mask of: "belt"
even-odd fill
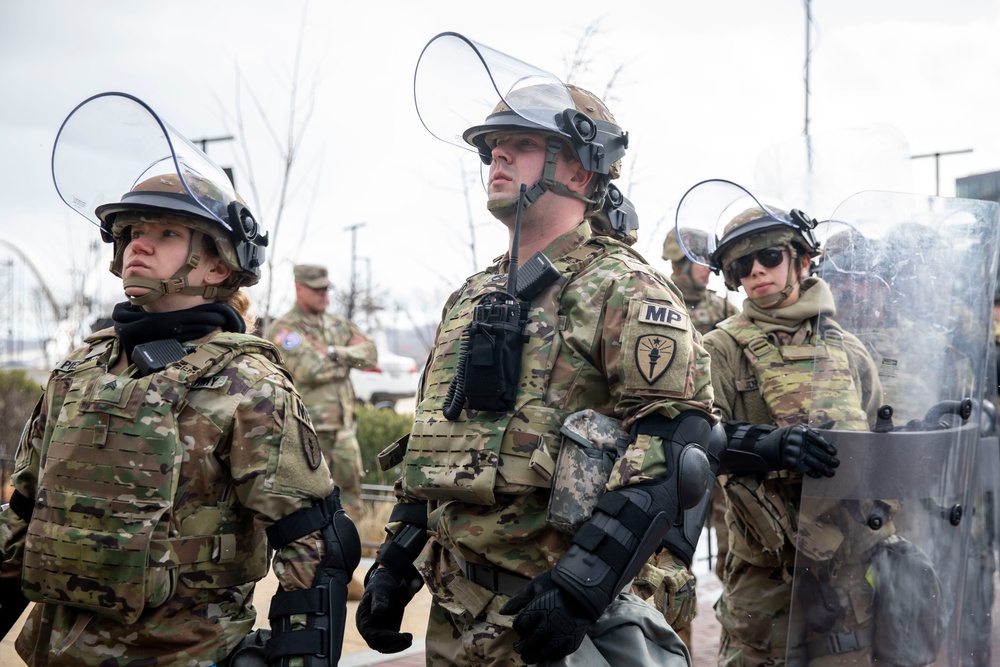
[[[817,659],[828,655],[845,653],[865,648],[873,644],[873,627],[869,625],[861,628],[830,634],[807,643],[808,654],[810,659]]]
[[[506,570],[468,562],[452,553],[450,553],[467,579],[497,594],[512,597],[522,590],[531,580],[531,579]]]

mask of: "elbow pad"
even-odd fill
[[[682,510],[696,505],[710,489],[713,478],[704,448],[709,440],[711,425],[706,414],[691,410],[670,419],[658,414],[642,419],[633,426],[632,435],[653,435],[661,439],[668,468],[666,476],[604,493],[590,520],[577,532],[566,554],[553,570],[553,581],[596,619],[630,580],[635,577],[662,541]]]

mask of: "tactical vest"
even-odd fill
[[[409,495],[424,500],[453,500],[480,505],[495,505],[497,494],[520,495],[551,486],[551,476],[560,444],[560,427],[572,410],[547,404],[546,391],[559,351],[564,318],[559,314],[562,295],[575,276],[614,247],[628,248],[605,237],[596,237],[553,263],[562,276],[532,301],[525,333],[520,380],[515,409],[509,412],[464,411],[457,421],[448,421],[443,414],[447,391],[458,366],[463,333],[473,319],[474,307],[488,292],[503,288],[507,277],[501,274],[489,276],[480,284],[467,283],[449,308],[425,375],[423,394],[407,444],[403,470],[404,488]]]
[[[753,370],[759,391],[775,424],[781,426],[807,423],[812,417],[813,427],[833,419],[837,428],[845,430],[868,430],[868,421],[851,374],[847,353],[843,344],[843,332],[832,321],[826,324],[821,339],[809,344],[776,346],[768,340],[764,331],[741,313],[717,326],[738,341]],[[787,471],[776,471],[760,476],[735,476],[726,481],[726,490],[731,510],[741,523],[740,530],[731,531],[731,549],[742,559],[762,567],[775,566],[775,555],[786,568],[794,566],[794,553],[781,554],[786,539],[815,560],[837,548],[844,535],[838,530],[816,530],[800,535],[801,476]],[[751,536],[765,553],[758,553],[746,540]]]
[[[776,346],[769,341],[764,331],[744,315],[740,314],[716,325],[737,341],[751,365],[757,382],[757,388],[777,426],[807,423],[812,417],[813,427],[833,419],[838,430],[868,430],[868,420],[851,374],[847,352],[844,347],[842,330],[832,322],[826,322],[821,339],[809,344]]]
[[[186,444],[180,441],[178,418],[193,391],[213,391],[228,386],[228,378],[218,375],[239,354],[259,354],[277,362],[278,352],[266,341],[246,335],[221,333],[162,371],[141,378],[108,374],[108,362],[117,346],[114,338],[99,339],[83,360],[67,360],[54,374],[68,389],[46,444],[33,517],[26,538],[23,573],[23,592],[32,601],[68,605],[108,617],[127,625],[136,621],[146,607],[160,606],[172,596],[177,577],[197,569],[224,586],[257,580],[267,572],[262,539],[245,539],[241,545],[261,545],[261,553],[250,556],[236,553],[236,537],[251,538],[255,529],[251,517],[237,505],[234,492],[216,506],[186,504],[195,511],[180,522],[180,531],[170,528]],[[220,425],[231,423],[240,398],[236,395],[211,420]]]

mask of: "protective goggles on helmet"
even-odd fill
[[[779,266],[783,260],[785,252],[790,252],[789,248],[785,246],[771,246],[746,255],[735,260],[729,264],[728,269],[729,273],[739,280],[741,280],[749,276],[752,271],[754,262],[757,261],[765,268],[773,268]]]

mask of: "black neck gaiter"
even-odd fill
[[[136,345],[159,340],[172,339],[182,343],[200,338],[218,329],[228,332],[245,333],[246,326],[244,320],[232,306],[222,303],[206,304],[183,310],[161,313],[148,312],[127,302],[122,302],[115,305],[112,316],[115,330],[119,337],[130,360]]]

